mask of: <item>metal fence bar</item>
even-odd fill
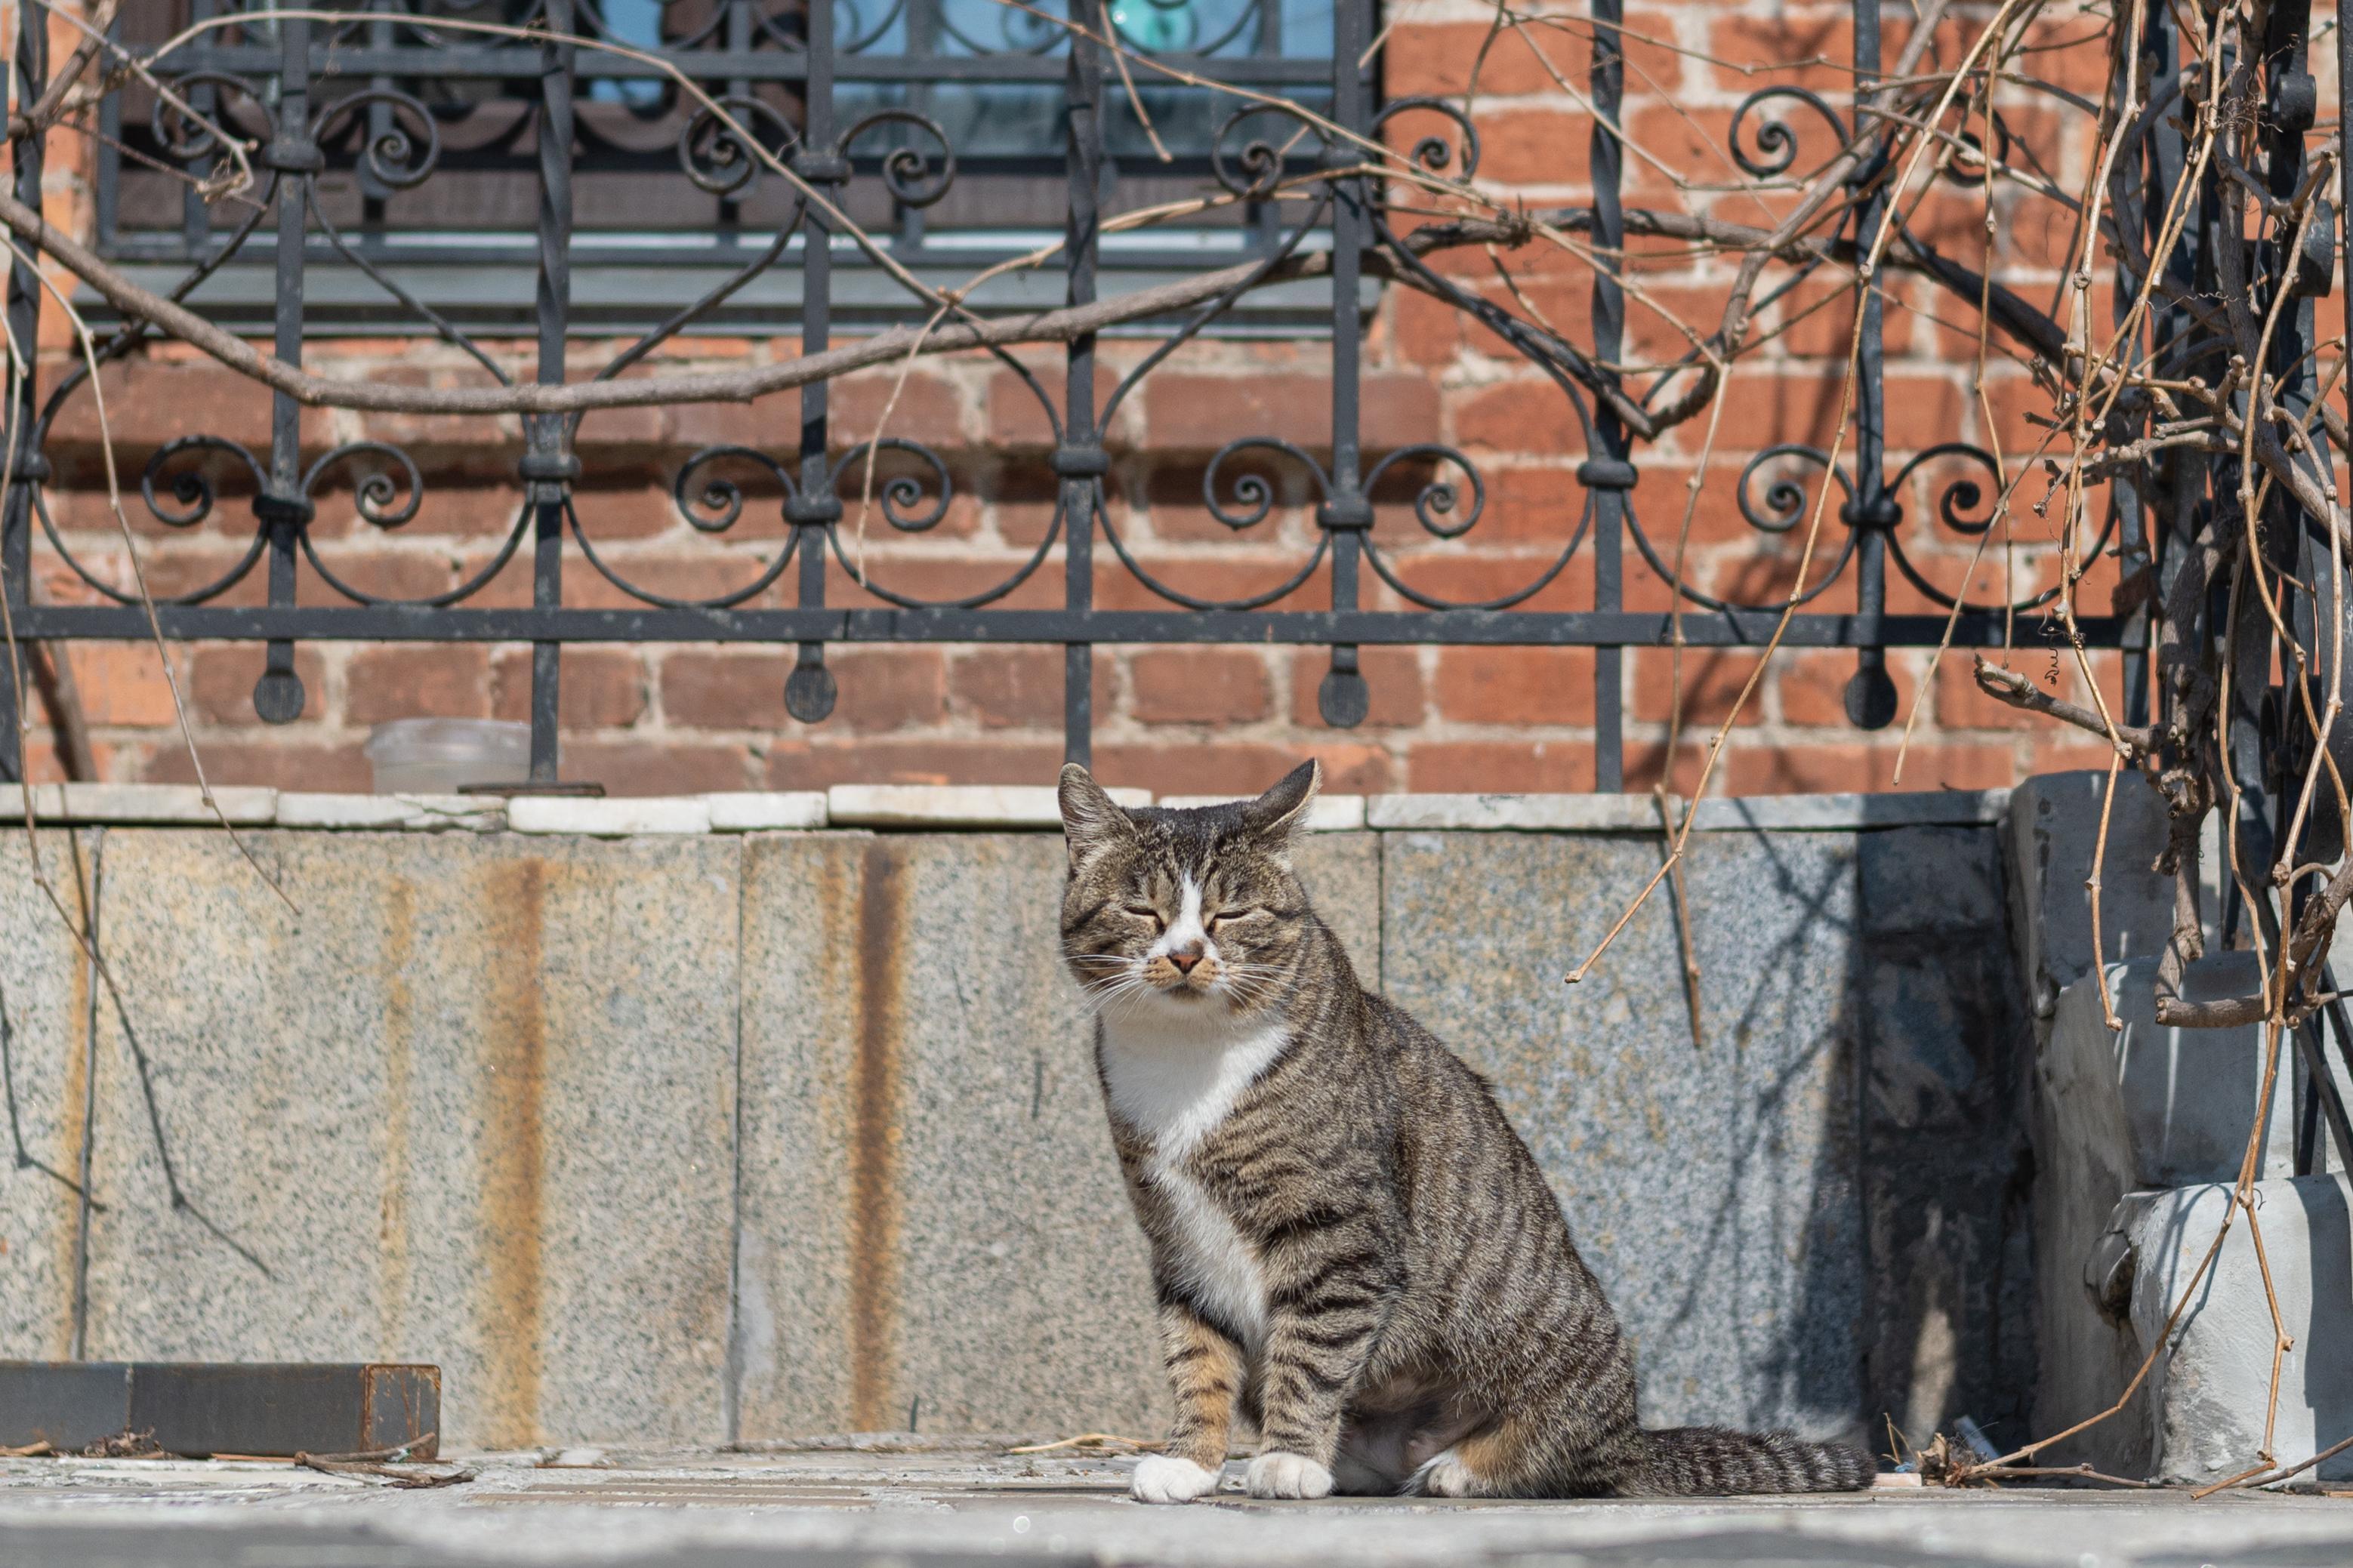
[[[1357,297],[1367,231],[1366,181],[1358,177],[1339,180],[1335,188],[1332,225],[1331,455],[1328,488],[1315,519],[1330,539],[1330,605],[1339,615],[1357,609],[1365,535],[1375,517],[1362,486],[1361,416],[1362,330]],[[1368,128],[1369,113],[1360,58],[1369,42],[1370,6],[1341,5],[1335,7],[1332,119],[1343,131],[1361,137]],[[1356,644],[1335,643],[1318,692],[1319,713],[1326,725],[1353,729],[1369,715],[1370,696]],[[1324,150],[1327,168],[1360,167],[1365,154],[1354,142],[1335,139]]]
[[[843,512],[829,467],[829,384],[820,379],[800,389],[797,473],[786,494],[784,510],[797,559],[797,601],[804,610],[819,610],[826,605],[828,546]],[[813,189],[837,203],[849,170],[836,148],[834,7],[813,4],[804,14],[809,70],[804,83],[801,136],[791,166]],[[801,211],[803,298],[801,342],[804,355],[824,353],[830,345],[833,267],[831,222],[810,203]],[[837,681],[826,664],[822,639],[801,640],[786,688],[786,710],[797,721],[816,724],[830,715],[838,696]],[[862,557],[854,565],[861,574],[868,564]]]
[[[1103,58],[1092,36],[1110,26],[1109,11],[1099,0],[1072,0],[1072,16],[1080,27],[1069,43],[1065,91],[1068,180],[1066,301],[1074,307],[1096,299],[1105,153]],[[1064,605],[1074,624],[1082,623],[1092,612],[1095,509],[1110,465],[1096,418],[1096,338],[1090,332],[1073,338],[1067,349],[1063,430],[1050,461],[1058,484],[1065,541]],[[1064,761],[1092,763],[1093,653],[1091,641],[1072,638],[1064,642]]]
[[[1605,365],[1621,360],[1625,318],[1624,294],[1615,276],[1624,242],[1621,193],[1623,153],[1620,137],[1624,71],[1620,24],[1623,21],[1623,0],[1592,0],[1593,32],[1589,87],[1596,115],[1588,154],[1596,258],[1591,311],[1596,360]],[[1622,605],[1622,554],[1628,498],[1638,479],[1621,422],[1605,405],[1594,412],[1591,450],[1577,474],[1588,492],[1593,533],[1594,606],[1598,615],[1617,612]],[[1617,647],[1598,647],[1595,655],[1595,790],[1611,794],[1623,789],[1623,655]],[[1662,777],[1673,778],[1673,758],[1662,758]]]
[[[311,129],[311,21],[305,16],[290,16],[279,21],[280,58],[274,133],[259,162],[270,172],[275,189],[275,353],[290,363],[299,363],[302,353],[310,180],[324,162]],[[268,603],[276,609],[290,608],[297,600],[298,552],[314,510],[301,468],[301,405],[285,393],[272,393],[270,458],[265,482],[253,505],[259,523],[268,531]],[[268,723],[288,723],[300,717],[307,698],[295,667],[292,640],[279,637],[266,643],[264,670],[253,693],[257,712]]]
[[[551,39],[542,49],[542,103],[536,125],[540,188],[537,230],[541,258],[536,303],[538,331],[536,377],[543,384],[561,384],[565,378],[570,300],[570,248],[573,223],[574,46]],[[564,531],[571,483],[580,474],[572,452],[573,424],[559,416],[543,416],[532,421],[523,472],[533,510],[533,607],[543,611],[557,608],[563,602]],[[559,769],[560,643],[543,638],[533,644],[530,781],[541,784],[556,783]],[[553,34],[571,33],[575,26],[573,0],[543,0],[547,26]]]
[[[1886,535],[1902,518],[1901,507],[1888,492],[1884,469],[1885,431],[1883,300],[1872,279],[1857,284],[1856,305],[1860,317],[1855,369],[1855,489],[1841,516],[1856,535],[1856,593],[1858,612],[1875,616],[1885,608]],[[1898,697],[1882,647],[1859,648],[1856,669],[1843,693],[1849,721],[1866,731],[1884,728],[1895,716]],[[1871,121],[1873,89],[1882,67],[1881,0],[1854,0],[1853,60],[1855,68],[1854,126],[1858,135],[1870,136],[1877,130]],[[1866,255],[1878,236],[1884,213],[1884,197],[1876,160],[1866,159],[1852,177],[1869,193],[1857,207],[1855,246]]]

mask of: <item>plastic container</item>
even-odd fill
[[[363,752],[372,764],[376,794],[454,794],[468,785],[524,784],[529,779],[531,726],[520,722],[464,719],[409,719],[376,724]]]

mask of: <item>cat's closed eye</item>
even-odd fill
[[[1251,907],[1218,911],[1210,916],[1207,923],[1212,928],[1265,916],[1269,912],[1262,908]]]
[[[1149,907],[1140,906],[1129,906],[1124,908],[1123,912],[1130,916],[1149,921],[1155,925],[1155,929],[1165,929],[1166,921],[1158,911]]]

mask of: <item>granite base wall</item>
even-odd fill
[[[87,1352],[93,1356],[429,1360],[442,1364],[450,1444],[762,1442],[850,1430],[1153,1433],[1164,1417],[1143,1257],[1107,1146],[1080,1005],[1053,955],[1061,848],[1051,832],[839,831],[628,837],[252,829],[244,839],[282,900],[217,830],[115,826],[103,832],[100,932],[123,1007],[100,997]],[[1494,1079],[1637,1342],[1649,1419],[1923,1434],[1966,1412],[2000,1438],[2022,1430],[2033,1366],[2020,1077],[2031,1039],[2004,920],[2003,860],[1990,823],[1742,828],[1736,812],[1695,840],[1685,888],[1702,978],[1695,1038],[1663,887],[1583,985],[1561,983],[1659,866],[1655,832],[1413,828],[1316,834],[1303,851],[1311,886],[1362,970]],[[85,1033],[89,966],[31,879],[23,839],[0,840],[0,964],[21,1160],[0,1159],[0,1356],[64,1356],[71,1337]],[[60,829],[42,836],[53,872],[71,847]],[[152,1118],[132,1042],[151,1064]]]

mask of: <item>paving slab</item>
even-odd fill
[[[721,1438],[731,1249],[737,841],[704,838],[548,843],[515,836],[270,832],[249,837],[259,871],[218,832],[153,831],[109,836],[100,920],[132,1036],[110,1008],[103,1024],[90,1327],[92,1355],[141,1360],[412,1361],[442,1366],[449,1442],[590,1440],[662,1432],[680,1441]],[[132,1037],[153,1066],[153,1116],[134,1067]]]
[[[1215,1499],[1179,1508],[1141,1506],[1124,1497],[1132,1459],[1006,1456],[998,1447],[909,1451],[903,1436],[851,1448],[777,1453],[619,1453],[596,1470],[535,1466],[533,1455],[491,1454],[470,1458],[471,1482],[413,1492],[279,1467],[96,1460],[0,1460],[0,1559],[64,1568],[267,1568],[332,1563],[337,1568],[462,1568],[558,1563],[636,1568],[974,1568],[990,1563],[1034,1568],[1219,1568],[1243,1563],[1276,1568],[1598,1565],[1657,1568],[1745,1563],[1792,1568],[2186,1568],[2239,1562],[2271,1568],[2337,1568],[2353,1555],[2353,1502],[2323,1497],[2229,1496],[2195,1503],[2183,1491],[1916,1490],[1810,1498],[1469,1503],[1387,1499],[1257,1503],[1240,1495],[1237,1463]]]

